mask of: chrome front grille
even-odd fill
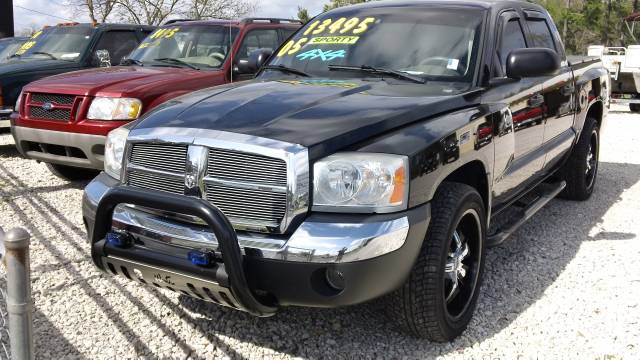
[[[127,150],[127,160],[124,182],[130,186],[204,198],[219,208],[229,219],[236,229],[273,233],[282,233],[296,216],[302,215],[308,208],[308,164],[306,148],[276,141],[243,135],[204,130],[193,133],[204,137],[167,136],[166,129],[139,130],[138,132],[162,132],[162,136],[130,136],[130,144]],[[249,142],[257,140],[268,142],[266,146],[257,146]],[[290,164],[304,165],[300,172],[294,171]],[[191,131],[184,129],[174,129],[177,134]]]
[[[183,145],[153,144],[134,144],[131,150],[129,162],[137,166],[143,167],[147,169],[173,173],[184,176],[186,170],[187,146]],[[182,187],[179,192],[182,193]]]
[[[151,172],[137,171],[130,171],[128,175],[128,184],[131,186],[167,192],[175,194],[182,194],[184,189],[184,176],[181,177],[177,176],[168,176],[150,173]]]
[[[266,156],[250,154],[233,151],[217,149],[210,149],[209,154],[207,170],[207,176],[222,180],[247,182],[252,184],[269,185],[286,187],[287,181],[287,171],[286,162],[280,159],[272,158]]]
[[[277,227],[284,216],[286,211],[286,192],[276,192],[268,190],[254,190],[235,188],[228,186],[222,186],[211,184],[206,184],[206,199],[219,208],[233,222],[249,226],[254,225],[262,225],[272,227]]]

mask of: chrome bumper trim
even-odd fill
[[[238,241],[244,253],[248,248],[256,250],[262,257],[270,259],[297,262],[324,263],[343,263],[371,259],[397,250],[405,243],[409,229],[409,222],[406,216],[393,220],[368,223],[347,223],[303,222],[289,239],[282,239],[259,236],[247,233],[238,233]],[[186,248],[217,248],[217,241],[214,234],[207,228],[175,221],[126,206],[119,206],[114,213],[114,227],[169,245]]]

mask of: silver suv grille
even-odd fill
[[[242,229],[266,232],[283,232],[282,226],[288,215],[288,205],[294,198],[289,190],[287,156],[279,158],[231,149],[204,147],[202,154],[202,174],[199,180],[200,190],[199,195],[219,208],[237,229]],[[165,143],[157,143],[134,142],[129,149],[125,182],[130,186],[167,192],[175,194],[194,196],[186,186],[189,175],[192,150],[202,146]]]

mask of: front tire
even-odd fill
[[[465,330],[472,316],[476,304],[483,273],[485,249],[486,225],[485,209],[482,198],[475,189],[467,185],[458,183],[443,183],[436,193],[432,205],[432,219],[419,256],[408,279],[402,287],[387,297],[387,314],[407,332],[415,336],[438,342],[447,342],[453,340]]]
[[[561,178],[566,181],[566,187],[559,196],[565,199],[579,201],[584,201],[590,198],[594,189],[597,177],[599,161],[599,153],[600,141],[598,124],[595,118],[588,117],[585,121],[584,127],[579,140],[561,171]]]
[[[630,103],[629,106],[631,112],[636,113],[640,112],[640,104],[634,103]]]
[[[90,169],[72,167],[64,165],[47,163],[47,168],[56,176],[65,180],[72,181],[77,181],[90,180],[96,177],[99,173],[99,171]]]

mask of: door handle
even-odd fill
[[[528,102],[528,106],[531,107],[537,107],[541,106],[544,102],[544,96],[541,95],[541,94],[537,94],[529,98]]]

